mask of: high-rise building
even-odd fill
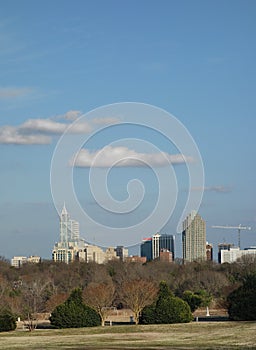
[[[175,237],[174,235],[166,234],[161,234],[160,239],[160,248],[159,257],[161,251],[166,251],[166,250],[170,252],[172,257],[172,259],[173,261],[175,257],[174,252],[175,254]]]
[[[152,259],[154,260],[158,258],[159,258],[160,254],[160,239],[161,235],[158,233],[152,236]]]
[[[198,260],[206,260],[206,226],[205,222],[200,215],[193,211],[187,217],[183,222],[182,242],[183,256],[183,262],[190,262]]]
[[[58,243],[56,243],[52,252],[52,257],[54,261],[61,261],[67,263],[74,261],[77,257],[81,242],[80,243],[79,223],[76,221],[71,219],[69,214],[64,204],[60,217],[60,239]]]
[[[172,257],[173,260],[174,256],[174,237],[173,235],[157,233],[151,237],[143,240],[142,244],[141,245],[141,257],[146,257],[148,261],[158,259],[160,259],[160,254],[161,250],[167,250],[171,253]]]
[[[151,261],[152,259],[152,237],[148,238],[143,239],[140,249],[141,257],[146,257],[147,261]]]
[[[115,249],[116,253],[116,256],[118,256],[122,262],[123,261],[128,257],[128,249],[127,249],[123,246],[117,246]]]
[[[80,234],[79,233],[79,224],[77,221],[70,219],[70,216],[66,209],[65,204],[64,204],[60,217],[60,241],[67,249],[68,247],[68,242],[78,242]]]
[[[78,222],[74,220],[70,220],[70,241],[73,242],[78,242],[80,238],[79,224]]]

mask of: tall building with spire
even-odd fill
[[[77,254],[79,249],[80,236],[79,229],[79,223],[76,221],[71,219],[64,202],[64,205],[60,215],[60,239],[58,243],[56,243],[52,252],[52,257],[54,261],[60,261],[68,263],[75,260]]]
[[[69,242],[78,242],[80,234],[79,233],[79,224],[76,220],[71,220],[64,203],[64,204],[60,217],[60,242],[64,245],[62,246],[67,247]]]
[[[193,211],[187,217],[183,222],[182,242],[183,256],[183,262],[190,262],[200,260],[206,260],[206,226],[205,222],[200,215]]]
[[[59,218],[60,226],[60,233],[59,242],[55,243],[54,247],[52,251],[52,259],[57,262],[61,262],[70,263],[74,261],[94,262],[102,264],[112,259],[120,259],[124,260],[125,257],[128,256],[128,250],[123,247],[118,247],[116,248],[110,247],[104,252],[100,247],[88,244],[83,238],[80,238],[79,226],[78,222],[70,218],[69,214],[64,203],[64,205]]]

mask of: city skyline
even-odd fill
[[[256,224],[255,151],[256,103],[254,94],[256,78],[255,63],[256,3],[252,1],[213,2],[197,1],[147,1],[123,3],[116,1],[75,1],[63,0],[61,8],[53,5],[49,0],[37,4],[29,0],[2,1],[0,19],[0,152],[1,156],[0,189],[1,228],[0,233],[0,255],[10,258],[15,255],[34,255],[50,259],[52,247],[59,237],[58,217],[65,199],[69,202],[70,198],[62,198],[56,208],[53,202],[50,181],[51,163],[56,146],[62,135],[72,123],[93,109],[106,105],[125,102],[135,102],[153,105],[174,115],[192,135],[202,157],[206,182],[189,190],[195,194],[205,191],[199,211],[206,222],[207,241],[213,244],[215,260],[218,242],[237,243],[237,230],[213,230],[212,225],[249,226],[253,230],[241,232],[241,248],[256,245]],[[74,189],[81,207],[96,221],[104,225],[116,225],[116,230],[110,234],[89,225],[70,203],[69,212],[80,224],[80,236],[98,245],[135,245],[137,250],[142,239],[156,233],[148,228],[133,235],[130,240],[125,235],[118,235],[118,229],[143,221],[151,213],[158,198],[157,175],[139,162],[151,162],[165,176],[166,167],[158,152],[163,152],[166,161],[172,165],[178,186],[176,206],[172,216],[159,230],[176,236],[176,246],[181,247],[181,232],[177,232],[177,224],[185,204],[189,186],[186,164],[194,165],[193,160],[153,130],[145,130],[134,125],[128,128],[116,123],[124,116],[109,115],[102,118],[85,119],[73,132],[77,137],[95,132],[86,147],[82,147],[77,158],[67,158],[67,163],[74,161]],[[125,214],[126,207],[122,206],[123,214],[112,214],[103,208],[107,203],[105,195],[99,196],[102,208],[95,205],[95,199],[89,189],[89,170],[94,160],[104,148],[105,157],[97,159],[100,173],[114,162],[117,153],[127,160],[112,169],[108,176],[109,190],[113,198],[121,202],[129,199],[129,185],[133,186],[138,210]],[[145,145],[126,141],[131,137],[153,143],[156,148],[145,149]],[[142,193],[139,181],[145,186],[145,199],[141,204],[136,196]],[[164,200],[166,209],[175,198],[175,194]],[[175,256],[183,257],[180,248]],[[105,127],[104,132],[95,133],[101,127]],[[145,123],[149,116],[143,115]],[[122,140],[115,144],[117,138]],[[139,180],[135,185],[133,179]]]

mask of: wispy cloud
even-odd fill
[[[120,122],[120,119],[112,117],[107,117],[109,118],[95,118],[91,121],[95,124],[98,125],[112,125],[117,123]]]
[[[26,96],[32,93],[34,90],[31,88],[21,87],[23,88],[11,87],[0,87],[0,99],[12,99]]]
[[[82,112],[78,110],[71,110],[65,113],[66,114],[59,115],[53,118],[53,119],[60,120],[74,121],[79,118],[82,114]]]
[[[181,154],[174,154],[174,155],[163,152],[161,153],[140,153],[134,150],[121,146],[117,147],[107,146],[102,149],[92,152],[86,149],[83,149],[78,152],[70,162],[70,165],[78,167],[98,167],[107,168],[115,166],[116,167],[141,167],[152,166],[161,167],[166,166],[170,164],[182,164],[186,162],[191,162],[194,160],[190,157],[186,157]]]
[[[73,125],[71,124],[56,122],[50,119],[30,119],[20,126],[19,125],[19,130],[25,132],[38,132],[52,134],[61,134],[67,130],[69,127],[69,132],[72,133],[87,133],[91,131],[92,129],[88,122],[77,123]]]
[[[232,187],[220,185],[216,185],[218,186],[206,186],[202,188],[203,187],[194,187],[190,190],[195,191],[205,191],[209,192],[224,193],[228,193],[232,191]]]

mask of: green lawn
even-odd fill
[[[84,349],[91,350],[102,349],[106,350],[115,349],[125,350],[140,349],[149,349],[153,350],[158,349],[194,349],[207,349],[211,350],[224,349],[230,350],[235,349],[256,349],[256,322],[194,322],[189,324],[132,326],[119,326],[73,329],[51,330],[36,330],[32,332],[22,330],[6,333],[0,333],[0,350],[10,349],[14,350],[27,349],[35,349],[39,350],[50,349]]]

